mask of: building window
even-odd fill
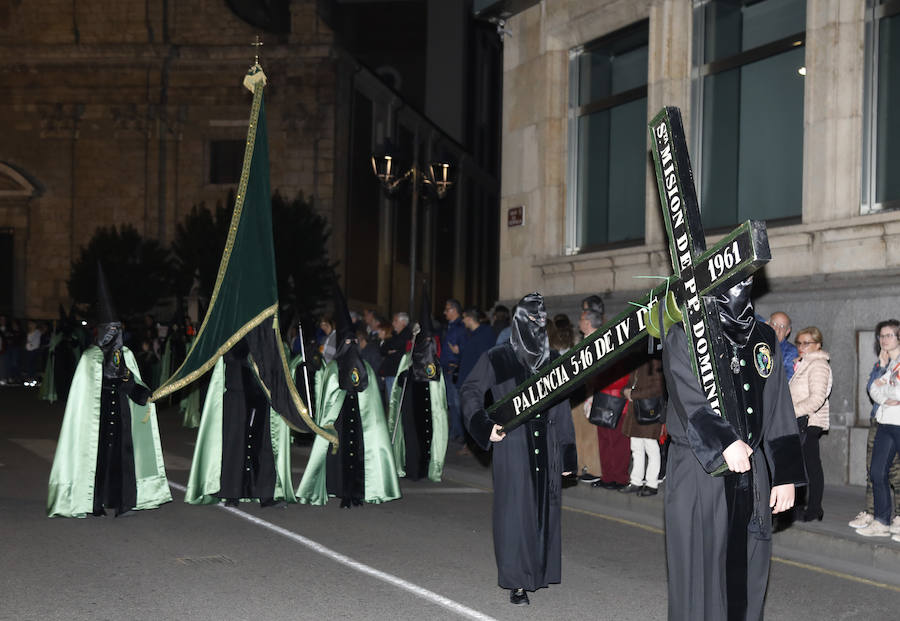
[[[895,108],[900,100],[900,0],[868,0],[866,15],[866,45],[863,126],[863,171],[861,204],[861,213],[866,214],[900,208],[900,177],[896,173],[900,163],[900,153],[891,147],[900,139],[900,112]]]
[[[645,181],[648,162],[647,149],[648,20],[643,21],[591,43],[570,51],[569,152],[566,252],[575,253],[621,242],[641,241],[644,237]]]
[[[698,189],[704,226],[709,229],[728,228],[747,219],[797,221],[802,214],[803,120],[806,0],[709,0],[697,3],[694,16],[694,143],[692,157],[695,177],[700,179]]]
[[[209,156],[210,168],[209,183],[220,185],[235,185],[239,183],[242,169],[245,145],[245,140],[212,140],[209,144]]]

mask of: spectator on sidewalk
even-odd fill
[[[461,386],[478,361],[482,354],[495,345],[496,339],[495,335],[483,312],[475,307],[469,307],[462,314],[463,323],[467,331],[466,337],[460,347],[459,373],[457,387]]]
[[[585,391],[577,391],[570,401],[575,435],[578,474],[577,481],[590,484],[601,480],[600,474],[601,468],[598,444],[597,428],[588,421],[588,409]],[[550,344],[551,348],[559,350],[561,355],[567,350],[574,346],[576,341],[574,329],[566,315],[555,315],[553,323],[556,328],[555,333],[547,330],[551,337]],[[583,314],[579,324],[582,334],[590,330],[588,322],[586,325]]]
[[[623,421],[621,415],[615,428],[595,426],[602,479],[591,482],[591,486],[617,490],[625,487],[629,481],[630,442],[621,432]],[[602,372],[587,380],[585,389],[588,396],[584,406],[589,413],[598,392],[615,397],[622,397],[622,390],[627,386],[630,373],[623,371],[621,365],[614,365],[611,369]],[[597,295],[585,298],[579,327],[586,338],[602,326],[605,321],[603,300]],[[585,445],[583,448],[588,454],[594,450],[590,447]],[[611,382],[610,378],[618,378]]]
[[[446,301],[444,309],[444,316],[447,322],[442,334],[440,360],[446,388],[448,407],[450,440],[461,444],[465,444],[465,433],[461,414],[457,383],[459,373],[460,351],[460,345],[465,339],[466,329],[461,319],[462,307],[458,300],[451,298]]]
[[[766,323],[774,330],[782,351],[782,356],[786,377],[789,382],[794,373],[794,362],[798,355],[798,349],[790,342],[789,338],[791,331],[791,319],[784,311],[777,311],[771,315],[769,319]]]
[[[858,530],[858,534],[869,537],[891,536],[891,523],[892,501],[889,474],[890,466],[900,450],[900,328],[890,325],[885,325],[878,330],[878,338],[889,359],[884,374],[873,381],[869,388],[869,395],[878,406],[876,413],[877,426],[870,464],[870,476],[873,488],[874,519],[869,525]],[[900,533],[895,533],[896,540],[900,542]]]
[[[409,325],[410,319],[407,312],[399,312],[394,314],[391,325],[393,331],[389,337],[381,343],[380,350],[382,361],[378,369],[378,375],[383,378],[384,386],[384,392],[386,399],[390,398],[400,362],[407,349],[407,344],[412,340],[412,330]]]
[[[822,349],[823,337],[818,327],[812,326],[803,329],[797,334],[796,343],[800,354],[796,361],[795,372],[789,383],[789,387],[802,443],[804,460],[808,478],[807,496],[804,510],[800,518],[804,522],[823,519],[822,501],[824,488],[824,477],[819,450],[819,440],[822,434],[829,429],[829,398],[832,387],[832,373],[827,352]],[[802,503],[796,503],[798,511]]]
[[[618,491],[625,493],[634,493],[640,496],[649,496],[656,495],[658,491],[661,462],[659,439],[662,431],[661,410],[663,405],[664,379],[661,360],[658,354],[651,356],[632,373],[628,387],[623,389],[622,394],[628,401],[623,417],[622,434],[629,438],[632,461],[629,484]],[[654,411],[661,418],[655,422],[640,423],[637,416],[637,407]]]
[[[871,458],[875,435],[877,431],[878,423],[875,417],[879,405],[874,402],[870,414],[870,423],[867,438],[866,469],[867,467],[866,505],[865,509],[856,515],[848,524],[852,528],[857,529],[869,526],[874,518],[874,499],[870,471]],[[889,352],[880,342],[879,336],[885,326],[900,330],[900,321],[891,318],[876,325],[874,349],[878,357],[870,373],[867,383],[867,392],[875,380],[884,375],[891,357]],[[889,471],[890,484],[894,492],[895,515],[900,517],[900,454],[894,460]],[[900,519],[896,518],[892,522],[891,526],[896,533],[900,533]]]

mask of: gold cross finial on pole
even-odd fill
[[[255,42],[250,44],[255,48],[255,58],[254,63],[258,65],[259,59],[259,48],[265,44],[261,41],[259,36],[257,33],[256,37]]]

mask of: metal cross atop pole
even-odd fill
[[[254,64],[259,64],[259,53],[260,49],[264,44],[261,40],[258,33],[255,38],[255,42],[251,43],[251,46],[255,47],[255,53]]]
[[[673,322],[684,320],[690,346],[693,369],[713,409],[728,419],[742,436],[744,432],[732,382],[719,380],[728,372],[731,354],[722,335],[714,301],[709,296],[746,278],[771,259],[764,221],[746,221],[707,250],[679,109],[667,106],[649,124],[657,180],[673,265],[674,275],[636,302],[633,309],[619,314],[562,356],[550,362],[538,373],[487,409],[488,416],[509,432],[571,392],[591,376],[620,358],[632,346],[647,336],[652,319],[658,315],[656,305],[662,303],[667,318]]]

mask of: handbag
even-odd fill
[[[633,400],[633,413],[635,420],[638,424],[651,424],[661,422],[662,418],[663,402],[662,397],[649,397],[651,398],[637,399]]]
[[[594,393],[591,409],[588,416],[589,422],[598,426],[610,428],[616,428],[627,401],[624,397],[617,397],[602,392]]]

